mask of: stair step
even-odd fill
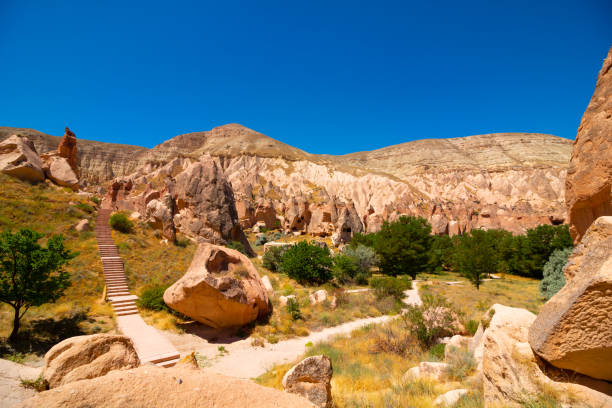
[[[127,315],[138,314],[138,310],[129,310],[131,311],[126,311],[116,312],[115,314],[118,316],[123,316]]]
[[[131,300],[130,301],[116,302],[111,302],[111,304],[113,307],[114,308],[126,306],[133,306],[135,307],[137,305],[135,301]]]
[[[133,311],[138,311],[136,305],[128,305],[124,306],[114,306],[113,308],[115,312],[121,312],[130,311],[135,310]]]
[[[107,296],[125,296],[129,295],[129,290],[108,290],[107,292]]]
[[[180,357],[178,357],[171,360],[166,361],[158,363],[155,363],[155,365],[160,367],[167,368],[171,367],[177,364],[180,359]]]
[[[120,296],[109,298],[109,300],[111,303],[121,301],[134,300],[134,301],[138,299],[138,296],[134,295],[129,295],[127,296]]]

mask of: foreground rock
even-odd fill
[[[43,377],[48,383],[51,388],[57,387],[70,382],[102,376],[113,370],[122,370],[136,367],[141,364],[133,345],[132,340],[125,336],[105,334],[94,335],[71,337],[53,346],[45,355],[45,365],[43,371]]]
[[[303,396],[320,408],[332,407],[331,384],[331,380],[333,372],[331,361],[327,356],[320,355],[306,358],[289,370],[283,377],[282,382],[284,389],[289,393],[298,394]]]
[[[459,400],[462,396],[467,394],[469,390],[463,389],[458,389],[449,391],[444,394],[437,397],[433,404],[444,407],[451,407],[455,405]]]
[[[22,180],[33,182],[38,182],[43,181],[45,177],[40,159],[36,151],[33,143],[24,137],[13,135],[0,143],[0,171],[10,176],[18,178]]]
[[[271,407],[286,408],[313,408],[312,404],[304,398],[277,390],[257,385],[251,381],[222,376],[211,372],[206,372],[184,365],[169,368],[161,368],[154,366],[142,366],[135,369],[120,371],[114,371],[102,377],[71,383],[49,391],[43,392],[24,402],[19,407],[26,408],[34,407],[57,408],[63,407],[86,408],[165,407],[182,407],[267,408]]]
[[[599,217],[612,214],[612,122],[611,118],[612,114],[612,48],[611,48],[599,74],[594,92],[590,102],[582,118],[574,145],[567,176],[565,193],[569,216],[570,231],[576,243],[580,241],[593,221]]]
[[[526,401],[536,396],[553,394],[559,403],[566,404],[572,407],[612,407],[612,384],[593,380],[576,374],[570,375],[559,371],[555,371],[554,367],[545,367],[534,354],[527,340],[528,331],[536,316],[527,310],[508,307],[497,304],[492,307],[493,313],[490,323],[483,336],[483,378],[485,407],[522,407]],[[574,383],[565,382],[569,377]]]
[[[269,313],[269,302],[266,289],[255,268],[246,256],[235,250],[211,244],[200,244],[189,268],[185,275],[164,292],[164,301],[169,307],[200,322],[215,328],[241,326],[249,323]]]
[[[0,407],[12,407],[36,394],[36,390],[25,388],[21,385],[22,380],[35,381],[39,376],[41,372],[41,368],[33,368],[6,360],[0,358]]]
[[[529,342],[536,353],[554,366],[575,371],[597,379],[612,381],[612,217],[600,217],[590,226],[581,242],[574,250],[564,271],[567,284],[544,305],[529,332]]]

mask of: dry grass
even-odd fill
[[[478,290],[466,279],[455,273],[446,272],[440,275],[431,275],[425,274],[419,275],[419,279],[427,280],[419,286],[421,293],[432,293],[440,295],[447,299],[463,314],[466,321],[473,320],[479,321],[485,311],[489,309],[493,304],[497,303],[513,307],[524,308],[536,314],[545,301],[538,291],[539,280],[510,275],[501,275],[501,279],[485,281]],[[456,282],[460,280],[461,284],[453,285],[447,285],[446,281]]]

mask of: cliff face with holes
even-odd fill
[[[233,188],[239,222],[244,229],[262,221],[270,228],[276,227],[319,235],[333,235],[337,242],[347,241],[354,232],[377,231],[385,220],[393,220],[404,214],[422,216],[431,221],[435,234],[460,234],[475,228],[502,228],[518,233],[540,224],[562,223],[566,221],[564,186],[572,142],[549,134],[503,133],[451,139],[435,139],[410,142],[373,151],[338,156],[310,154],[237,124],[229,124],[208,131],[179,135],[151,149],[79,140],[79,162],[83,177],[91,186],[106,185],[115,177],[129,178],[146,184],[134,190],[163,190],[166,183],[193,163],[209,155],[221,169]],[[40,152],[58,143],[53,137],[29,130]],[[8,131],[0,128],[0,137]]]

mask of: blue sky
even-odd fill
[[[334,2],[330,1],[192,1],[0,1],[0,126],[29,127],[60,136],[68,124],[80,138],[151,147],[178,134],[208,129],[221,124],[237,122],[309,152],[338,154],[373,149],[422,138],[441,138],[510,131],[541,132],[572,138],[593,92],[596,76],[612,42],[612,3],[608,1],[419,1]]]

